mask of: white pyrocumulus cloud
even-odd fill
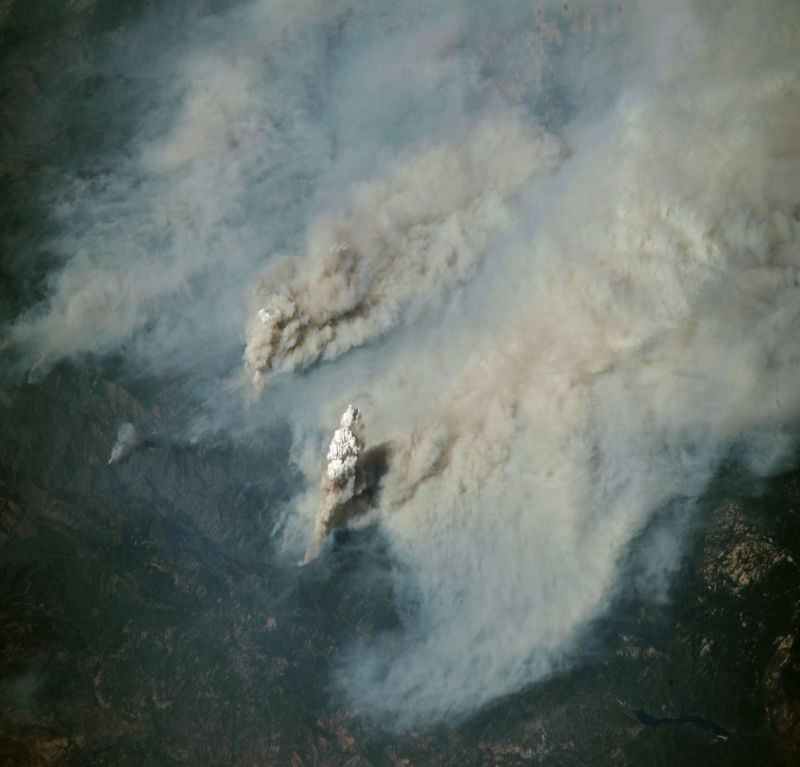
[[[350,501],[364,489],[363,471],[359,460],[363,445],[362,425],[360,411],[351,404],[342,415],[339,428],[335,431],[326,456],[327,465],[322,479],[321,488],[322,497],[315,521],[314,536],[301,564],[306,564],[317,555],[325,536],[336,522],[336,514]]]

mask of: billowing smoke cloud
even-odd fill
[[[281,372],[247,411],[246,425],[208,408],[232,432],[280,415],[295,428],[294,455],[309,484],[281,529],[289,567],[308,554],[325,568],[325,534],[334,524],[378,522],[388,542],[401,628],[348,650],[337,684],[347,702],[385,723],[423,723],[459,715],[543,677],[578,646],[581,630],[612,598],[622,559],[655,511],[690,509],[724,459],[735,458],[752,472],[768,474],[791,455],[800,394],[800,192],[800,10],[792,1],[641,3],[634,8],[595,4],[463,3],[294,3],[263,0],[204,21],[150,74],[171,75],[147,129],[94,180],[63,179],[52,215],[67,234],[57,243],[65,264],[50,277],[50,300],[19,318],[9,338],[28,347],[39,374],[60,357],[122,350],[130,364],[158,373],[178,368],[211,385],[239,375],[242,351],[248,375]],[[663,594],[680,549],[679,526],[664,524],[637,561],[653,593]],[[341,469],[328,476],[325,458],[330,435],[348,402],[357,402],[370,431],[362,432],[354,412],[343,428]]]
[[[715,19],[713,30],[687,16],[677,20],[699,36],[688,44],[689,60],[659,72],[650,89],[631,89],[604,122],[573,133],[573,152],[555,179],[532,179],[527,189],[533,226],[503,246],[503,275],[488,302],[493,312],[465,350],[459,345],[420,352],[375,383],[369,414],[371,437],[394,445],[376,506],[395,553],[414,573],[413,600],[418,610],[399,635],[355,652],[341,680],[355,704],[405,724],[460,713],[546,673],[611,596],[625,549],[653,512],[672,502],[696,500],[732,449],[756,471],[770,472],[792,447],[782,428],[797,417],[800,395],[796,382],[800,367],[800,220],[796,179],[800,170],[797,87],[800,18],[755,24],[748,7],[737,7]],[[656,538],[657,555],[677,556],[677,549]],[[451,382],[437,373],[438,365],[459,371]],[[755,47],[750,35],[757,27],[764,47]],[[422,369],[418,377],[407,374],[412,363]],[[666,564],[649,577],[670,572]],[[445,380],[444,392],[430,391]]]
[[[476,138],[461,146],[431,149],[396,169],[388,181],[368,184],[358,190],[350,213],[318,223],[311,232],[308,256],[301,261],[293,257],[275,264],[254,291],[257,302],[263,304],[249,325],[245,360],[259,384],[263,374],[276,370],[290,371],[322,359],[335,357],[386,332],[425,305],[468,280],[484,252],[491,232],[509,223],[508,200],[535,171],[547,169],[558,155],[558,142],[543,135],[530,135],[517,124],[485,126]]]
[[[340,427],[335,431],[326,456],[327,463],[321,486],[322,497],[317,514],[313,539],[301,564],[306,564],[318,554],[324,538],[337,522],[337,514],[344,517],[346,506],[364,490],[363,470],[360,461],[360,456],[363,446],[362,425],[360,411],[349,404],[340,421]]]

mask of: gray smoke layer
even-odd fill
[[[337,678],[340,691],[355,708],[400,726],[456,717],[543,677],[576,648],[582,628],[606,607],[620,574],[620,563],[653,513],[677,503],[687,510],[732,452],[755,474],[769,474],[791,455],[798,411],[800,346],[800,8],[793,2],[568,3],[402,3],[257,0],[187,25],[183,41],[152,61],[107,62],[133,78],[142,65],[154,91],[147,124],[123,151],[103,158],[92,177],[64,172],[42,196],[60,239],[47,243],[63,260],[48,280],[49,298],[17,319],[5,341],[23,350],[34,380],[64,357],[120,351],[134,370],[187,373],[207,395],[239,375],[242,351],[249,377],[282,372],[243,415],[208,407],[207,419],[234,432],[286,418],[295,426],[293,453],[310,486],[278,528],[291,563],[322,550],[313,567],[325,567],[324,534],[334,524],[380,523],[389,544],[403,626],[392,635],[352,647]],[[332,432],[348,402],[359,403],[369,434],[352,428],[358,462],[376,461],[369,492],[356,473],[328,478],[325,456]],[[678,526],[665,528],[638,557],[653,594],[662,596],[680,553]]]

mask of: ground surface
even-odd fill
[[[669,603],[659,606],[626,599],[593,629],[597,640],[576,667],[499,703],[455,728],[388,734],[334,704],[327,685],[340,644],[376,630],[381,620],[391,620],[389,598],[349,575],[358,566],[345,533],[312,570],[271,565],[270,514],[294,482],[278,434],[267,435],[261,448],[220,444],[214,448],[176,444],[158,437],[162,423],[174,415],[167,404],[158,405],[88,373],[63,366],[37,386],[24,386],[13,394],[0,423],[0,560],[1,568],[0,649],[1,752],[3,764],[242,764],[352,765],[429,764],[795,764],[800,756],[800,561],[800,473],[781,476],[751,496],[709,498],[709,520],[689,553]],[[155,437],[117,465],[105,463],[122,420]]]

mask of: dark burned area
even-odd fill
[[[332,546],[310,567],[277,566],[270,534],[277,511],[298,482],[287,459],[285,433],[263,434],[261,444],[184,445],[169,438],[169,426],[187,405],[165,393],[137,395],[84,369],[61,365],[40,384],[21,386],[5,404],[0,445],[2,529],[1,761],[8,765],[153,764],[439,765],[520,764],[794,764],[800,756],[800,655],[794,641],[800,629],[800,472],[776,477],[753,497],[708,499],[707,522],[687,556],[668,604],[657,606],[623,596],[611,616],[597,621],[585,653],[564,671],[452,727],[398,734],[385,732],[338,701],[331,680],[338,652],[396,622],[390,592],[378,582],[358,577],[361,558],[386,556],[376,530],[337,532]],[[149,438],[120,463],[106,465],[119,423],[128,421]]]

